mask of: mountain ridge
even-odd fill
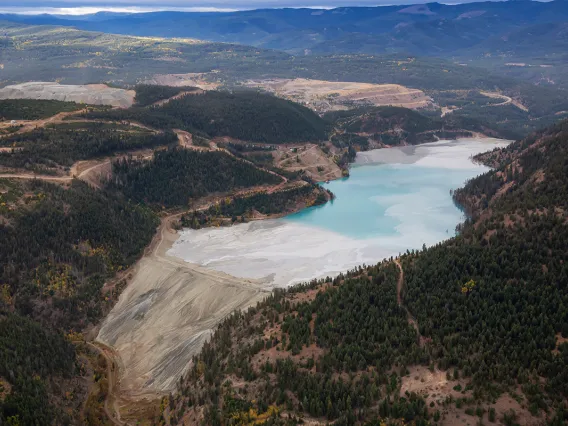
[[[447,25],[452,22],[463,26],[470,23],[483,32],[476,35],[470,30],[457,28],[447,36],[460,36],[462,42],[450,44],[444,49],[444,53],[452,53],[472,42],[474,36],[480,41],[491,36],[534,24],[559,22],[568,19],[568,7],[565,2],[557,1],[543,3],[527,1],[523,2],[486,2],[449,5],[434,3],[394,6],[362,7],[342,7],[331,9],[260,9],[232,12],[172,12],[166,11],[131,14],[115,14],[103,13],[87,15],[80,19],[62,19],[56,16],[47,14],[33,16],[0,14],[0,19],[31,24],[72,26],[81,29],[132,35],[174,37],[192,37],[221,42],[228,41],[298,53],[304,49],[312,49],[320,43],[357,35],[371,37],[388,34],[395,34],[401,29],[409,30],[409,26],[422,35],[436,25]],[[412,42],[400,46],[387,46],[385,50],[374,49],[360,53],[385,53],[397,48],[396,52],[415,53]],[[295,35],[290,42],[291,31]],[[352,49],[342,51],[352,53]]]
[[[469,65],[485,67],[495,73],[522,79],[541,85],[568,88],[568,60],[565,54],[568,47],[563,27],[568,21],[568,1],[556,0],[551,2],[521,1],[464,3],[453,5],[435,3],[369,7],[343,7],[332,9],[259,9],[231,12],[177,12],[165,11],[130,14],[106,13],[64,18],[49,14],[35,15],[0,14],[0,20],[33,25],[55,25],[76,28],[82,30],[148,37],[195,38],[213,42],[234,43],[285,52],[299,56],[346,54],[364,54],[379,55],[392,54],[429,56]],[[526,38],[539,28],[540,32],[534,36],[538,42],[527,43]]]

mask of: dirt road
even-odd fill
[[[150,127],[138,122],[130,121],[123,121],[125,122],[119,121],[107,120],[91,119],[83,118],[74,119],[54,122],[50,124],[73,123],[93,123],[114,124],[119,125],[121,124],[129,126],[138,128],[149,131],[153,133],[161,133],[162,131]]]
[[[530,110],[518,101],[510,97],[496,92],[492,92],[480,91],[480,94],[491,98],[504,100],[503,102],[498,104],[488,105],[486,106],[491,107],[503,106],[511,104],[524,111],[527,112]]]
[[[42,128],[51,124],[74,123],[82,122],[103,123],[122,124],[126,124],[130,126],[135,127],[156,133],[160,131],[137,122],[130,122],[122,123],[110,120],[104,120],[81,118],[67,120],[66,118],[79,115],[88,111],[81,108],[81,110],[66,112],[62,112],[48,118],[36,120],[18,120],[16,124],[22,126],[15,132],[3,135],[0,135],[0,138],[7,137],[32,131],[38,128]],[[0,124],[0,128],[12,127],[11,121],[6,121],[1,123]]]
[[[191,91],[183,91],[176,95],[170,98],[161,100],[156,102],[151,105],[155,106],[161,106],[168,103],[173,100],[181,98],[187,95],[195,95],[205,93],[205,90],[199,89]]]
[[[211,143],[209,148],[195,145],[193,143],[193,137],[191,133],[178,129],[174,129],[174,131],[178,137],[179,145],[185,148],[200,151],[221,151],[237,160],[250,165],[256,168],[278,177],[283,180],[280,184],[270,187],[259,187],[260,189],[249,188],[246,193],[265,191],[269,193],[272,193],[282,189],[288,182],[287,178],[273,171],[258,165],[251,161],[241,157],[236,156],[230,151],[224,148],[219,148],[216,143]]]
[[[404,284],[404,271],[402,265],[398,259],[395,259],[394,262],[399,270],[399,277],[397,283],[397,304],[401,307],[406,311],[408,323],[415,329],[418,336],[418,339],[421,345],[423,340],[420,334],[419,327],[417,322],[406,307],[404,306],[402,296],[402,291]]]
[[[99,189],[101,188],[100,175],[109,173],[112,160],[120,156],[91,160],[81,160],[77,162],[71,167],[69,175],[65,176],[55,176],[30,173],[25,171],[0,174],[0,178],[37,179],[52,182],[69,182],[75,178],[82,180]],[[38,128],[44,127],[50,124],[75,123],[91,122],[96,123],[126,124],[130,126],[156,133],[160,131],[137,122],[129,122],[123,123],[105,120],[76,119],[66,120],[66,118],[86,112],[86,110],[76,110],[78,111],[64,112],[60,113],[45,119],[25,121],[18,121],[23,126],[17,131],[7,135],[0,135],[0,138],[28,132]],[[8,152],[19,149],[18,147],[0,147],[0,152]],[[0,123],[0,127],[7,126],[7,123]],[[138,151],[128,153],[136,155]],[[83,167],[88,164],[87,168]]]
[[[72,180],[73,178],[69,176],[62,176],[62,177],[46,175],[41,175],[22,173],[9,173],[7,174],[0,174],[0,178],[6,178],[29,179],[35,179],[48,181],[59,182],[67,182]]]
[[[198,151],[208,151],[215,150],[210,147],[194,145],[193,142],[193,135],[189,132],[178,129],[174,129],[174,133],[177,135],[178,139],[179,146],[184,147],[182,148],[190,149]]]
[[[37,120],[29,120],[17,121],[17,125],[23,126],[18,130],[16,132],[5,135],[0,135],[0,138],[28,132],[38,128],[44,127],[49,124],[54,124],[63,122],[66,117],[67,117],[85,112],[85,110],[79,110],[75,111],[67,112],[62,112],[48,118]],[[0,127],[4,127],[13,126],[8,122],[0,123]]]
[[[74,177],[82,180],[99,189],[101,188],[100,177],[102,175],[110,173],[111,162],[122,155],[101,159],[89,160],[82,160],[77,162],[71,167],[69,175],[65,176],[55,176],[30,173],[26,171],[0,174],[0,178],[36,179],[53,182],[70,182]],[[178,142],[181,147],[201,151],[209,151],[213,150],[222,151],[227,154],[238,160],[253,166],[282,179],[282,182],[276,186],[249,189],[246,193],[265,191],[272,193],[279,190],[284,189],[288,182],[287,178],[271,170],[261,167],[246,159],[236,156],[229,151],[223,148],[218,148],[216,145],[209,148],[197,146],[193,144],[193,137],[191,133],[177,129],[173,130],[178,137]],[[60,113],[46,119],[26,122],[23,127],[13,134],[22,133],[51,124],[85,122],[125,124],[113,121],[81,119],[73,120],[63,120],[67,117],[81,113],[82,111]],[[160,131],[136,122],[127,122],[128,125],[150,131],[155,133]],[[9,147],[1,147],[0,152],[10,152],[15,148]],[[153,157],[144,152],[144,160]],[[143,151],[137,151],[128,153],[132,156]],[[83,168],[85,164],[89,164],[87,168]],[[193,92],[182,92],[185,93],[195,93]]]
[[[105,159],[101,160],[80,161],[71,166],[70,175],[64,176],[57,176],[37,174],[23,172],[21,173],[12,173],[0,174],[0,178],[31,179],[36,179],[49,182],[62,183],[70,182],[75,178],[82,180],[99,189],[101,188],[101,186],[97,172],[101,172],[101,170],[105,168],[110,168],[111,163],[111,159]],[[79,172],[81,166],[86,163],[94,165],[92,165]]]
[[[68,175],[62,176],[39,174],[31,173],[26,171],[5,173],[0,173],[0,178],[35,179],[58,183],[64,183],[69,182],[76,178],[86,182],[97,189],[102,189],[101,176],[109,175],[111,171],[111,162],[128,155],[133,156],[137,156],[144,159],[150,159],[153,155],[153,150],[147,149],[143,150],[131,151],[126,154],[121,153],[114,156],[99,159],[85,160],[78,161],[72,165]],[[128,123],[131,125],[156,132],[157,131],[135,123]],[[11,152],[13,148],[0,148],[0,152],[6,151]],[[76,121],[74,120],[66,121],[66,123]],[[86,120],[77,120],[77,122],[83,122]]]
[[[402,266],[397,258],[394,261],[399,270],[399,277],[397,283],[397,304],[402,307],[402,297],[401,295],[402,289],[404,282],[404,272]]]
[[[118,373],[119,369],[118,364],[120,360],[111,348],[99,342],[86,342],[89,346],[97,351],[105,358],[107,366],[107,373],[106,373],[108,384],[107,396],[106,396],[104,404],[104,411],[110,421],[116,425],[121,426],[126,424],[121,420],[120,413],[117,402],[117,397],[116,393],[119,386],[119,378]]]

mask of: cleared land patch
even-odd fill
[[[502,106],[511,104],[515,106],[523,111],[528,112],[528,108],[518,101],[508,96],[495,92],[480,91],[481,95],[491,98],[504,100],[502,103],[491,105],[494,106]]]
[[[216,90],[221,84],[214,82],[207,78],[211,73],[186,73],[184,74],[157,74],[145,81],[145,84],[179,87],[190,86],[197,87],[203,90]]]
[[[289,149],[285,148],[281,148],[273,152],[275,166],[290,172],[305,171],[308,176],[316,181],[334,180],[342,177],[342,171],[338,165],[329,156],[324,153],[318,145],[312,144],[306,144],[306,145]]]
[[[434,103],[423,91],[395,84],[377,84],[350,82],[337,82],[297,78],[291,79],[250,80],[244,83],[248,87],[259,87],[276,95],[305,105],[319,112],[345,109],[349,107],[365,105],[384,106],[390,105],[416,109],[429,107]]]
[[[109,105],[115,107],[128,108],[134,103],[135,91],[109,87],[103,84],[75,85],[62,85],[58,83],[50,82],[29,82],[20,84],[12,85],[0,89],[0,99],[24,99],[55,100],[95,105]]]

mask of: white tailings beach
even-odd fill
[[[333,276],[366,262],[368,264],[397,253],[405,248],[404,241],[383,241],[384,248],[379,244],[372,244],[325,229],[276,219],[250,223],[226,228],[219,232],[213,229],[200,231],[185,230],[168,253],[209,268],[237,276],[259,279],[268,286],[286,286],[329,275]],[[399,244],[399,250],[392,247]]]
[[[325,185],[338,196],[333,203],[281,219],[254,222],[223,228],[210,228],[198,230],[184,230],[168,254],[233,276],[260,280],[268,286],[285,286],[327,276],[332,276],[364,263],[372,264],[410,249],[417,249],[437,243],[454,235],[455,226],[463,220],[463,216],[452,200],[449,190],[461,187],[466,180],[486,171],[486,167],[472,162],[471,156],[509,143],[498,139],[465,139],[458,141],[444,141],[417,146],[375,150],[358,154],[356,165],[352,170],[350,178]]]

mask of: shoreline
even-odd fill
[[[170,215],[162,219],[155,238],[129,272],[128,284],[114,307],[100,324],[96,341],[112,348],[118,354],[120,378],[117,392],[118,398],[127,401],[139,401],[150,398],[158,398],[174,390],[179,377],[186,373],[191,363],[191,357],[200,351],[203,344],[222,320],[237,310],[245,310],[268,296],[274,287],[265,279],[241,278],[168,254],[182,233],[172,227],[175,219],[187,211]],[[307,207],[303,207],[290,212],[251,218],[249,222],[259,222],[279,218],[302,211]],[[412,150],[424,145],[443,145],[457,140],[446,140],[411,146]],[[381,148],[375,151],[385,151]]]
[[[324,206],[322,210],[316,209],[300,219],[252,223],[253,221],[234,227],[192,229],[186,228],[170,253],[186,260],[239,277],[260,278],[269,277],[274,287],[285,287],[296,282],[309,281],[337,270],[341,271],[363,263],[369,264],[412,247],[417,248],[423,244],[431,245],[448,238],[448,230],[454,235],[454,226],[464,221],[463,210],[457,209],[448,191],[460,187],[469,179],[489,169],[472,164],[471,154],[510,143],[502,140],[484,139],[470,145],[470,139],[455,142],[447,140],[389,150],[375,150],[373,159],[368,164],[393,164],[377,174],[379,180],[362,182],[365,176],[374,176],[375,172],[354,173],[345,183],[334,183],[329,188],[341,199],[335,214]],[[347,224],[353,212],[348,198],[350,191],[363,189],[361,204],[369,212],[376,210],[379,216],[385,215],[385,220],[378,226],[376,215],[353,225],[334,225],[334,219]],[[412,189],[412,172],[407,176],[409,165],[418,175],[431,176],[424,182],[426,194]],[[409,211],[416,204],[425,210],[415,214]],[[427,208],[428,200],[435,200],[435,209]],[[451,181],[440,184],[445,179],[440,176],[453,176]],[[365,189],[378,184],[377,193]],[[447,223],[439,223],[440,216],[448,219]],[[396,191],[398,178],[402,187]],[[412,198],[399,198],[406,193]],[[321,271],[323,275],[316,275],[315,271]]]

